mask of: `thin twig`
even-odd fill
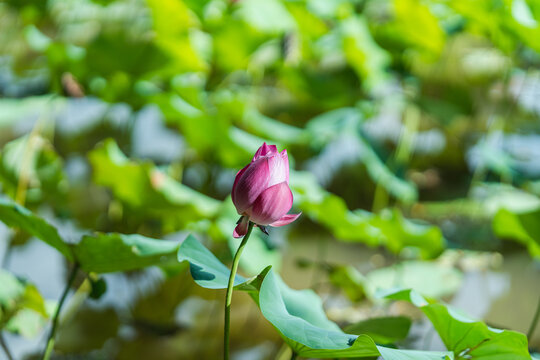
[[[2,333],[0,331],[0,345],[4,351],[8,359],[9,360],[14,360],[14,358],[11,353],[5,341]]]
[[[531,324],[528,331],[527,336],[529,343],[532,339],[532,337],[535,331],[535,330],[540,318],[540,297],[539,295],[536,311]]]
[[[71,272],[65,288],[60,299],[52,321],[52,325],[51,330],[49,334],[46,347],[41,360],[48,360],[52,352],[54,346],[54,342],[55,334],[57,329],[60,312],[63,305],[66,299],[70,289],[76,277],[79,268],[79,264],[75,264]]]

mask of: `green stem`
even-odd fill
[[[529,342],[532,340],[532,335],[533,337],[534,332],[539,321],[540,315],[540,297],[539,295],[536,311],[529,329],[527,335]]]
[[[5,341],[2,333],[0,331],[0,345],[3,349],[8,359],[9,360],[14,360],[14,358],[11,353]]]
[[[224,360],[229,360],[229,349],[230,327],[230,309],[231,305],[234,282],[241,254],[249,238],[255,223],[249,222],[248,229],[246,234],[243,239],[234,256],[233,261],[232,267],[230,273],[226,295],[225,308],[225,314],[224,337]]]
[[[70,289],[76,277],[79,268],[79,264],[75,264],[70,274],[68,281],[60,299],[53,318],[51,330],[49,334],[46,347],[41,360],[48,360],[52,352],[54,345],[54,339],[58,324],[59,316],[62,307],[66,299]]]
[[[291,357],[290,360],[294,360],[296,359],[298,354],[296,352],[292,351]]]

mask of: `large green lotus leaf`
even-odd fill
[[[223,289],[227,288],[230,270],[214,256],[211,252],[192,236],[188,236],[182,243],[178,251],[178,261],[188,261],[190,265],[190,271],[192,276],[196,283],[202,287],[212,289]],[[247,279],[237,274],[234,281],[235,286],[244,283]]]
[[[22,206],[21,206],[10,200],[4,199],[0,199],[0,221],[6,224],[7,226],[20,229],[27,232],[43,241],[56,249],[69,260],[73,260],[73,254],[69,245],[62,240],[58,234],[57,230],[51,225],[41,218],[35,215],[29,210]]]
[[[516,212],[505,209],[500,209],[495,216],[493,220],[493,228],[495,233],[498,237],[510,239],[514,240],[523,244],[527,247],[530,254],[534,257],[540,259],[540,208],[528,211]]]
[[[353,335],[342,332],[338,326],[327,318],[322,307],[321,299],[311,290],[304,290],[298,291],[289,288],[270,268],[266,268],[260,275],[250,280],[237,275],[235,279],[235,289],[250,291],[257,302],[263,314],[280,332],[286,341],[299,356],[328,358],[337,357],[372,357],[382,355],[385,360],[398,360],[421,359],[430,360],[453,359],[453,355],[449,353],[435,352],[414,352],[378,347],[368,335]],[[190,261],[192,277],[202,287],[214,289],[221,289],[226,288],[230,270],[224,265],[207,249],[193,237],[188,237],[182,244],[178,252],[178,261]]]
[[[531,356],[528,351],[528,345],[526,336],[515,331],[495,329],[488,326],[483,322],[472,319],[459,311],[441,303],[429,301],[413,290],[398,290],[380,294],[389,299],[408,301],[423,311],[430,320],[447,348],[455,354],[457,359],[508,360],[530,360]]]
[[[297,354],[304,357],[325,358],[358,357],[371,357],[381,355],[386,360],[409,359],[453,359],[452,353],[440,352],[408,351],[387,348],[376,345],[372,338],[367,335],[358,335],[346,334],[334,323],[328,320],[324,312],[320,298],[310,290],[303,290],[299,291],[288,288],[283,282],[273,271],[269,271],[262,283],[259,295],[259,305],[262,313],[280,332],[286,341]]]
[[[179,247],[179,243],[172,241],[159,240],[145,237],[140,235],[127,235],[115,233],[99,234],[91,236],[83,236],[82,240],[74,247],[74,251],[76,258],[82,269],[88,272],[104,273],[133,270],[156,265],[165,265],[174,261]]]

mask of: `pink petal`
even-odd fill
[[[235,190],[237,186],[238,181],[241,177],[247,168],[248,168],[249,164],[244,167],[244,168],[237,172],[233,185],[231,193],[231,197],[234,204],[235,202]]]
[[[284,166],[286,170],[286,174],[285,178],[288,185],[289,183],[289,161],[287,151],[285,148],[280,154],[283,160]]]
[[[267,145],[265,141],[262,146],[258,149],[254,156],[252,160],[252,162],[257,160],[262,157],[267,156],[278,154],[276,145]]]
[[[250,220],[259,225],[268,225],[278,220],[289,211],[292,206],[293,200],[293,195],[286,181],[272,186],[263,191],[255,201],[252,208],[249,211]]]
[[[270,176],[268,184],[268,187],[284,182],[288,184],[289,176],[289,164],[287,154],[285,149],[281,154],[277,154],[268,158],[269,169],[270,171]]]
[[[299,214],[286,214],[276,221],[268,225],[275,227],[285,226],[286,225],[291,223],[297,219],[301,214],[302,213],[297,213]]]
[[[243,215],[246,210],[250,208],[259,195],[268,187],[269,176],[268,157],[262,157],[246,166],[244,171],[239,172],[235,181],[235,183],[232,196],[234,204],[239,214]]]
[[[242,216],[239,223],[238,223],[233,232],[233,237],[236,238],[240,238],[246,235],[248,228],[249,221],[248,217],[244,216]]]

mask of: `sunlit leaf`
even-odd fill
[[[429,301],[413,290],[403,290],[380,293],[389,299],[408,301],[423,311],[432,323],[448,350],[452,351],[458,359],[502,359],[530,360],[531,356],[528,351],[527,339],[525,335],[514,331],[496,329],[489,327],[484,323],[469,317],[456,309],[452,308],[441,303]]]
[[[445,43],[445,34],[439,23],[438,19],[433,15],[429,6],[417,1],[411,0],[398,0],[393,1],[394,21],[390,22],[387,26],[395,40],[403,42],[411,48],[421,51],[423,55],[427,55],[433,59],[440,55]],[[430,33],[428,37],[421,35]]]
[[[43,327],[48,316],[44,300],[35,286],[14,276],[14,275],[4,270],[0,270],[0,329],[6,328],[5,330],[22,335],[29,338],[35,336]]]
[[[520,211],[513,211],[503,208],[498,211],[493,219],[493,229],[496,235],[501,238],[514,240],[521,243],[526,246],[531,256],[540,259],[540,209]]]
[[[196,16],[183,1],[177,0],[164,0],[166,1],[146,0],[149,6],[152,14],[153,24],[156,36],[155,40],[159,47],[171,57],[172,62],[171,71],[196,71],[207,70],[208,66],[197,49],[195,39],[190,36],[196,28],[198,22]]]

